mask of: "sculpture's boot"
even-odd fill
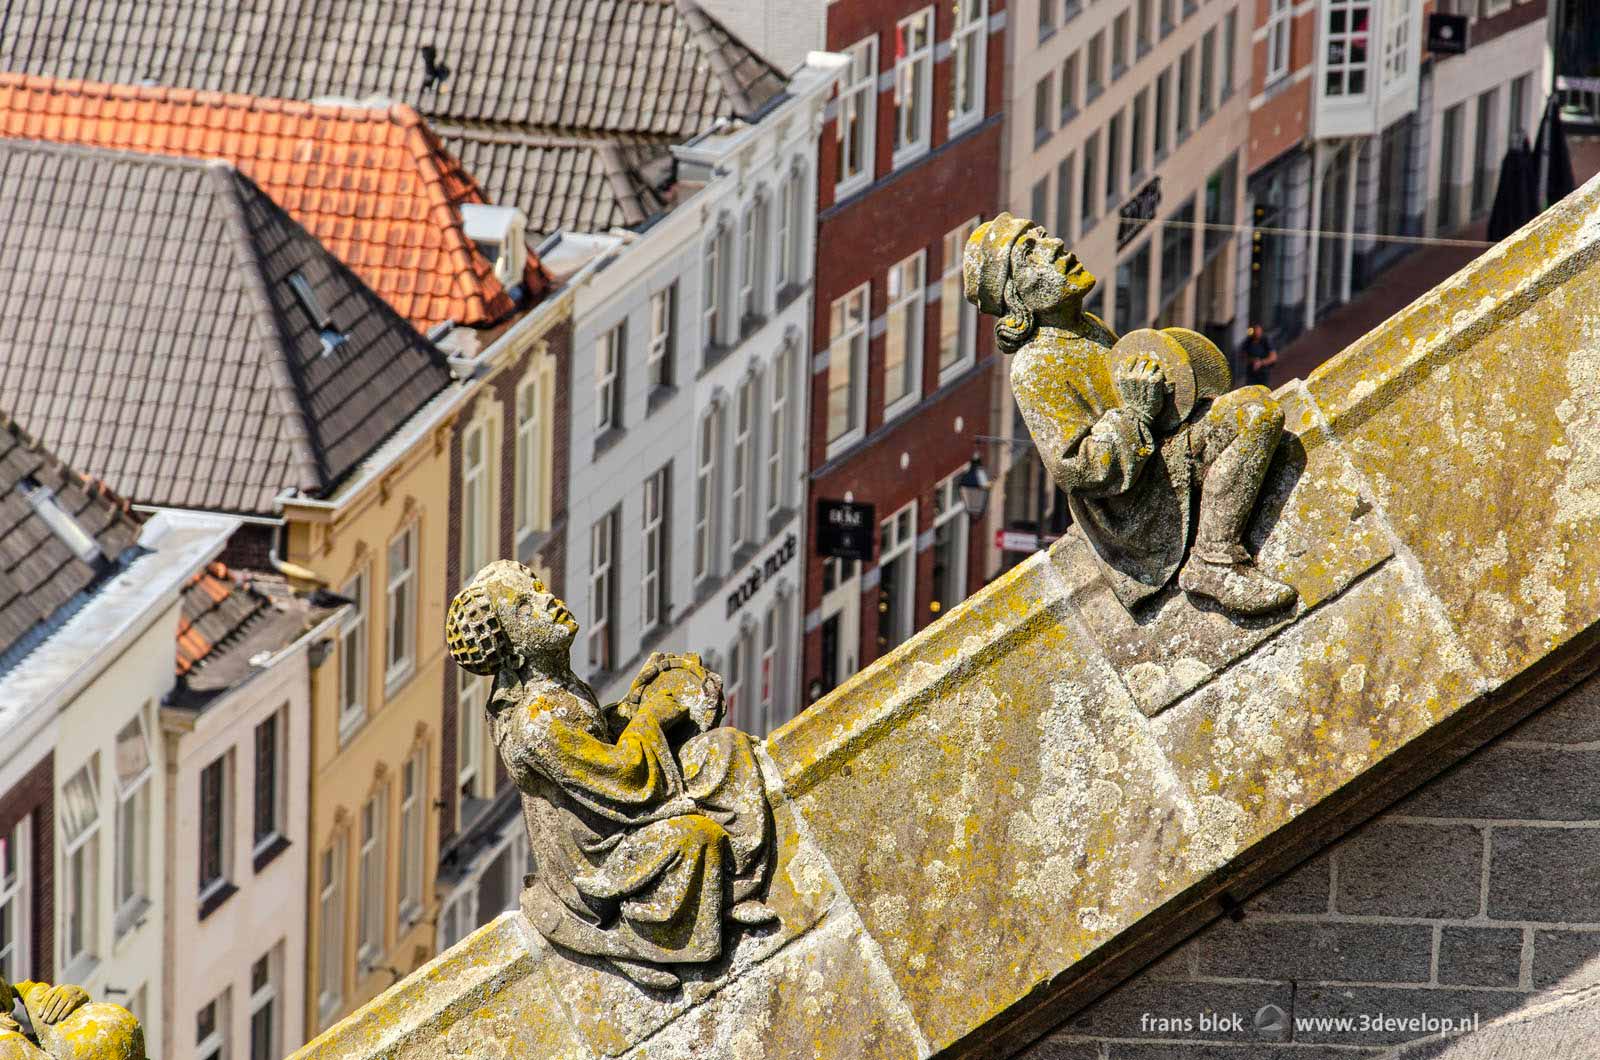
[[[678,976],[658,966],[644,962],[618,957],[610,957],[609,961],[616,970],[635,983],[648,989],[663,990],[674,990],[682,984]]]
[[[764,903],[752,899],[735,903],[729,913],[732,920],[747,926],[759,926],[780,920],[779,913]]]
[[[1185,592],[1211,598],[1233,613],[1251,616],[1274,612],[1293,603],[1298,595],[1294,588],[1265,574],[1248,559],[1218,563],[1195,555],[1186,562],[1179,575],[1179,585]]]

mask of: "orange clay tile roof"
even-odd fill
[[[175,88],[121,85],[0,73],[0,136],[228,161],[244,173],[405,317],[422,330],[449,319],[464,325],[490,324],[514,310],[513,300],[462,227],[460,205],[486,202],[480,187],[410,106],[338,106]],[[532,293],[544,288],[542,272],[530,253],[527,281]]]
[[[218,646],[234,637],[268,608],[268,601],[245,586],[238,584],[224,563],[214,562],[191,578],[183,592],[177,636],[176,673],[181,676],[187,674],[209,656]]]

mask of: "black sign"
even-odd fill
[[[741,579],[727,598],[727,614],[730,618],[751,599],[759,589],[795,558],[798,552],[797,538],[791,532],[774,551],[752,566],[749,573]]]
[[[1139,235],[1155,217],[1161,202],[1160,177],[1154,177],[1119,209],[1118,246],[1119,250]]]
[[[1430,14],[1428,21],[1427,47],[1429,51],[1438,54],[1464,54],[1468,49],[1468,19],[1467,15],[1449,14]]]
[[[858,504],[842,501],[818,500],[817,505],[816,551],[819,556],[858,560],[869,563],[872,558],[876,527],[874,506],[867,504]]]

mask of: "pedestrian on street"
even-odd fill
[[[1260,385],[1269,386],[1270,369],[1278,363],[1277,351],[1261,325],[1252,323],[1247,330],[1246,336],[1239,349],[1239,353],[1245,368],[1245,381],[1247,385]]]

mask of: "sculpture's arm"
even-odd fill
[[[88,993],[79,986],[63,984],[53,986],[47,983],[34,981],[23,981],[16,984],[14,988],[28,1010],[30,1019],[39,1024],[46,1025],[57,1023],[90,1000]]]
[[[1043,453],[1047,467],[1058,486],[1068,493],[1083,496],[1109,496],[1122,493],[1131,488],[1145,464],[1155,451],[1155,441],[1150,426],[1145,420],[1128,409],[1119,407],[1106,410],[1089,431],[1080,435],[1057,455]]]

